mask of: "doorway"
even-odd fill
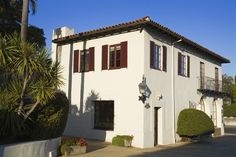
[[[159,107],[154,107],[154,146],[157,146],[158,144],[158,110],[161,108]]]

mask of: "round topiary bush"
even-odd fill
[[[35,139],[48,139],[52,138],[59,137],[63,134],[66,124],[68,116],[69,106],[69,102],[65,94],[64,93],[59,91],[60,92],[56,92],[55,97],[52,99],[45,105],[40,106],[34,113],[32,117],[33,127],[33,131],[29,134]]]
[[[207,114],[199,110],[193,109],[185,109],[181,111],[178,118],[177,128],[177,132],[180,136],[181,137],[194,137],[212,133],[214,132],[214,125],[212,121],[208,116]]]

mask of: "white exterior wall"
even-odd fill
[[[215,78],[215,67],[219,68],[219,81],[223,80],[222,79],[222,75],[221,68],[220,64],[204,56],[199,55],[199,52],[194,51],[184,47],[175,46],[173,52],[174,50],[174,69],[172,69],[172,47],[168,38],[163,37],[152,32],[149,30],[145,32],[145,70],[144,74],[147,79],[147,85],[151,87],[152,95],[147,101],[147,103],[150,103],[152,107],[144,113],[144,122],[149,121],[152,123],[146,124],[145,122],[146,129],[144,129],[145,138],[144,140],[147,147],[153,146],[154,136],[154,114],[154,107],[161,107],[161,110],[159,110],[158,125],[158,144],[166,144],[175,143],[175,135],[177,141],[180,140],[179,136],[175,133],[177,130],[177,122],[179,113],[184,109],[189,107],[190,100],[196,104],[200,104],[200,100],[203,95],[198,91],[199,87],[200,67],[200,62],[205,62],[205,76]],[[161,71],[154,69],[150,69],[150,41],[154,41],[157,45],[161,46],[163,45],[167,47],[167,72]],[[190,56],[190,78],[181,76],[178,75],[178,52],[181,52],[182,54]],[[222,121],[222,105],[223,103],[221,98],[216,99],[217,107],[217,127],[221,129],[222,136],[224,133],[224,127]],[[212,115],[212,104],[214,97],[207,96],[205,99],[205,111],[210,118]],[[172,102],[172,79],[171,81],[172,74],[172,70],[174,70],[174,105]],[[160,100],[158,100],[158,96],[162,95],[164,97]],[[196,108],[200,108],[200,105],[196,105]],[[161,115],[161,119],[159,118]]]
[[[205,76],[215,78],[215,67],[219,68],[219,80],[221,80],[221,65],[203,56],[194,50],[176,46],[174,49],[174,69],[172,69],[172,47],[168,39],[144,29],[142,32],[137,31],[109,36],[86,41],[86,50],[90,47],[95,47],[95,57],[94,61],[95,65],[95,71],[85,72],[84,74],[78,73],[73,73],[73,64],[69,65],[70,57],[70,53],[78,49],[83,50],[83,42],[79,42],[62,46],[61,64],[64,69],[62,74],[65,80],[65,85],[60,88],[68,95],[71,90],[71,109],[65,133],[67,135],[98,139],[107,141],[111,141],[113,136],[120,135],[134,135],[133,146],[144,148],[149,147],[153,147],[154,141],[154,107],[159,107],[158,114],[158,144],[168,144],[175,143],[175,135],[178,141],[180,139],[176,133],[177,125],[177,119],[180,111],[189,107],[189,102],[200,103],[200,99],[202,94],[198,92],[200,72],[200,61],[205,62]],[[128,68],[112,70],[101,70],[102,57],[102,45],[110,45],[117,44],[124,41],[128,41]],[[114,100],[114,131],[93,130],[94,116],[93,107],[90,101],[97,99],[101,100]],[[150,39],[161,46],[164,45],[167,47],[167,72],[159,71],[160,70],[150,69]],[[178,51],[190,56],[190,78],[177,75],[178,61]],[[142,80],[143,74],[146,78],[147,84],[150,89],[151,93],[150,97],[146,100],[145,104],[138,100],[139,92],[138,85]],[[217,127],[220,127],[223,135],[224,129],[222,121],[222,99],[217,99]],[[212,107],[213,97],[205,97],[205,111],[210,117],[212,114]],[[175,103],[172,102],[172,70],[174,70],[174,97]],[[56,47],[54,43],[52,46],[52,58],[56,60]],[[69,69],[72,70],[71,89],[69,87]],[[148,104],[151,108],[144,108]],[[91,96],[91,91],[96,94]],[[159,99],[161,95],[163,99]],[[199,105],[195,106],[199,109]]]
[[[152,36],[145,30],[145,36],[144,34],[145,39],[144,44],[145,42],[145,52],[144,50],[145,56],[145,64],[144,74],[147,80],[147,84],[151,91],[152,92],[150,98],[145,103],[149,103],[151,107],[149,109],[145,109],[144,114],[144,121],[147,122],[151,122],[149,123],[145,123],[144,131],[145,137],[144,139],[146,148],[147,147],[153,147],[154,139],[154,107],[161,107],[158,111],[158,144],[169,144],[173,143],[174,136],[173,135],[173,110],[171,100],[171,59],[172,59],[170,54],[171,48],[171,46],[159,40]],[[153,41],[160,46],[165,45],[167,48],[167,72],[162,71],[150,68],[150,41]],[[163,98],[159,100],[159,96],[161,96],[161,94]]]
[[[114,136],[122,134],[123,135],[133,135],[134,139],[132,144],[137,147],[143,147],[143,109],[144,107],[141,101],[138,101],[139,92],[138,85],[142,80],[143,71],[144,71],[143,61],[144,56],[143,52],[144,48],[143,40],[143,34],[138,31],[126,33],[86,41],[86,48],[95,47],[95,71],[85,72],[84,75],[80,73],[72,73],[71,111],[66,129],[65,134],[70,135],[111,141]],[[97,99],[106,100],[114,100],[114,131],[93,130],[93,108],[90,100],[94,99],[91,96],[91,91],[99,95]],[[113,70],[101,70],[102,56],[102,45],[110,45],[117,44],[124,41],[128,41],[128,68],[125,68]],[[61,64],[64,68],[63,76],[65,79],[65,85],[61,89],[65,91],[68,95],[68,77],[70,45],[69,44],[62,47],[62,55]],[[73,44],[73,50],[83,50],[83,42],[78,42]],[[80,108],[81,97],[83,97],[83,104]],[[84,90],[82,94],[81,90],[81,86],[84,86]],[[84,77],[84,83],[80,82],[82,77]],[[53,50],[55,53],[55,46],[53,46]],[[54,52],[52,56],[55,60]],[[73,66],[69,68],[73,68]]]

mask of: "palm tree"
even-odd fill
[[[38,51],[35,44],[28,43],[21,40],[19,36],[14,35],[12,36],[8,36],[3,39],[0,39],[0,41],[6,41],[5,43],[4,49],[0,47],[0,53],[1,51],[5,54],[10,54],[5,60],[6,64],[1,65],[4,75],[0,75],[0,79],[4,80],[0,82],[0,101],[3,97],[8,103],[8,107],[14,110],[19,114],[17,115],[23,115],[26,120],[35,109],[38,105],[42,105],[47,103],[54,95],[57,89],[62,83],[60,73],[61,73],[61,69],[58,63],[52,63],[52,62],[45,48]],[[27,98],[31,100],[26,103]],[[4,84],[1,82],[5,82]]]
[[[22,41],[26,41],[27,37],[28,23],[28,19],[29,7],[29,3],[30,1],[32,13],[35,14],[36,10],[37,2],[37,0],[23,0],[22,14],[21,29],[21,39]]]

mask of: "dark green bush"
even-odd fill
[[[194,137],[212,133],[214,132],[214,125],[212,121],[208,116],[207,114],[199,110],[193,109],[185,109],[181,111],[178,118],[177,129],[177,133],[182,137]]]
[[[38,107],[38,108],[33,114],[32,119],[33,125],[32,123],[33,129],[33,130],[30,135],[32,137],[35,139],[48,139],[52,138],[59,137],[62,135],[66,125],[68,115],[69,107],[69,102],[65,94],[61,92],[58,92],[54,95],[56,96],[45,105]]]
[[[235,104],[227,105],[223,105],[223,108],[224,116],[229,117],[236,117],[236,102]]]
[[[24,120],[24,118],[16,113],[12,111],[4,110],[0,110],[0,139],[8,138],[6,139],[10,140],[14,140],[23,136],[26,132],[28,128],[24,125],[22,123]]]
[[[124,146],[124,140],[131,141],[133,140],[133,136],[125,135],[118,135],[114,137],[113,137],[112,141],[112,145],[120,146]]]

